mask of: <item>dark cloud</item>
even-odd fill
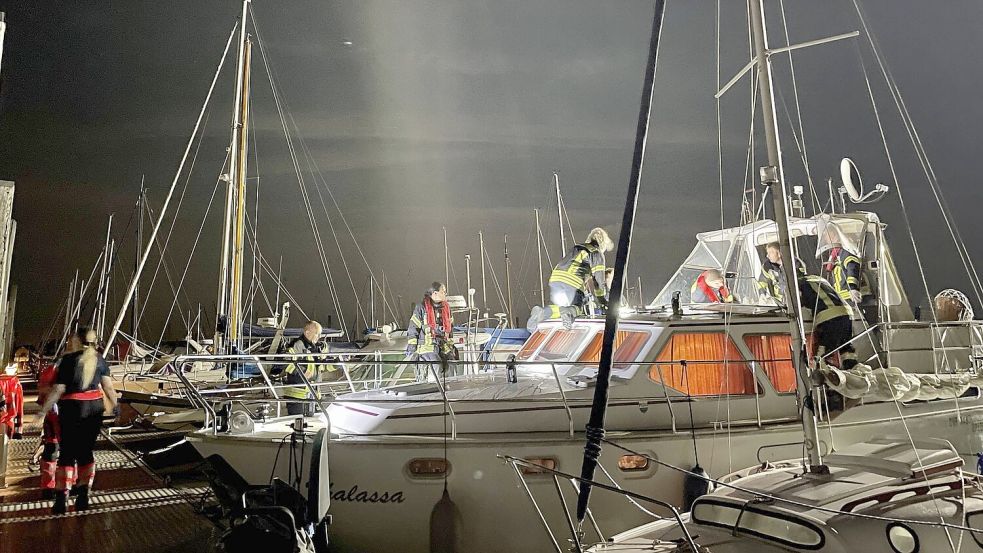
[[[371,264],[408,306],[430,280],[443,274],[441,227],[448,227],[457,290],[464,287],[464,254],[477,261],[477,232],[483,229],[498,278],[503,280],[502,237],[508,232],[519,306],[535,301],[534,250],[528,247],[533,208],[549,205],[551,173],[558,170],[574,229],[579,234],[598,224],[617,232],[628,173],[652,3],[545,0],[259,2],[254,3],[260,36],[290,115]],[[133,260],[133,206],[143,174],[155,209],[159,209],[239,8],[235,0],[183,2],[0,2],[8,21],[0,102],[0,177],[17,181],[15,215],[20,224],[12,279],[19,284],[17,329],[23,339],[35,338],[49,325],[77,267],[86,273],[101,247],[107,213],[114,212],[122,253],[114,294],[120,297]],[[719,225],[717,160],[715,2],[671,2],[668,9],[632,266],[651,296],[692,246],[694,233]],[[980,3],[949,2],[944,10],[917,1],[866,0],[863,4],[941,181],[972,255],[983,251],[976,241],[978,129],[980,125]],[[843,154],[857,158],[868,180],[892,183],[858,61],[861,50],[873,83],[931,288],[969,287],[888,93],[862,41],[847,41],[795,53],[795,71],[812,173],[821,190]],[[259,247],[274,266],[282,259],[284,280],[311,315],[323,318],[334,312],[268,84],[263,58],[257,50],[254,68],[254,176],[259,175]],[[193,259],[187,260],[225,155],[230,114],[232,70],[223,71],[191,175],[169,245],[169,269],[174,282],[189,268],[179,310],[213,309],[218,265],[220,204],[212,206]],[[324,189],[324,209],[310,173],[305,174],[332,271],[349,320],[354,308],[353,289],[363,294],[367,275],[360,257]],[[744,183],[750,96],[746,79],[721,100],[726,224],[735,224]],[[788,1],[787,23],[793,42],[859,29],[851,2]],[[743,2],[722,2],[720,78],[726,82],[748,59]],[[916,298],[923,295],[895,192],[876,208],[887,222],[906,282]],[[147,308],[147,331],[159,332],[173,297],[161,272]],[[782,101],[795,116],[787,57],[775,56],[783,127],[788,128]],[[782,135],[790,181],[806,181],[790,132]],[[778,3],[769,1],[771,41],[785,42]],[[554,255],[558,245],[555,213],[543,213]],[[764,160],[759,137],[753,166]]]

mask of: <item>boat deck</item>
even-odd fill
[[[40,442],[39,432],[25,433],[23,439],[9,442],[8,464],[5,488],[0,488],[0,553],[82,551],[159,553],[185,551],[211,551],[221,530],[199,513],[200,507],[208,503],[211,496],[207,483],[200,481],[190,461],[170,452],[145,458],[141,454],[175,443],[181,439],[180,433],[128,429],[110,430],[104,427],[96,446],[95,456],[97,473],[89,509],[83,512],[75,512],[69,501],[69,512],[64,515],[51,515],[52,501],[42,499],[38,467],[31,462]],[[26,419],[29,423],[40,408],[25,390]]]

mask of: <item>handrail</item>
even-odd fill
[[[569,434],[572,438],[575,434],[574,427],[574,423],[572,415],[572,411],[569,406],[567,400],[566,395],[560,382],[556,368],[554,363],[551,367],[553,375],[557,385],[568,420],[569,428]]]
[[[528,460],[507,455],[499,454],[499,458],[512,465],[531,502],[539,514],[541,520],[545,526],[558,551],[562,552],[537,503],[517,466],[522,466],[533,469],[538,473],[544,473],[574,481],[580,484],[587,484],[595,488],[624,495],[629,498],[654,504],[665,509],[671,513],[682,534],[685,541],[694,552],[699,551],[689,530],[686,526],[678,509],[670,503],[633,492],[556,470]],[[578,536],[574,535],[573,540],[579,540]]]

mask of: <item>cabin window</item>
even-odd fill
[[[532,457],[525,459],[534,465],[538,465],[539,466],[522,465],[520,468],[521,473],[527,475],[534,475],[539,474],[548,475],[553,473],[549,472],[557,470],[558,463],[556,458],[552,457]]]
[[[516,360],[521,361],[529,360],[545,339],[549,331],[542,330],[538,330],[529,337],[516,356]]]
[[[754,334],[744,336],[745,343],[748,347],[757,366],[764,371],[777,393],[791,393],[796,391],[796,376],[791,354],[790,336],[786,334]]]
[[[975,529],[971,534],[974,540],[981,549],[983,549],[983,511],[977,511],[968,514],[966,518],[966,525]]]
[[[574,328],[569,330],[563,329],[558,329],[553,332],[536,358],[545,361],[551,361],[570,360],[573,354],[587,335],[588,330],[584,328]]]
[[[753,395],[755,391],[754,380],[747,364],[731,338],[726,334],[719,332],[677,332],[672,334],[649,370],[649,375],[652,380],[693,396],[730,395]],[[685,368],[681,361],[687,362]]]
[[[615,337],[613,361],[616,367],[620,364],[628,364],[637,362],[638,356],[648,340],[650,333],[643,331],[622,331],[618,330]],[[603,337],[603,331],[596,333],[578,359],[579,362],[594,363],[599,363]]]
[[[450,472],[451,467],[448,460],[443,458],[417,458],[409,461],[406,465],[406,470],[409,475],[416,478],[441,478]]]
[[[919,550],[919,541],[917,536],[912,529],[902,523],[890,523],[886,529],[887,537],[892,550],[896,553],[917,553]]]
[[[700,499],[694,504],[691,514],[693,520],[701,524],[719,527],[738,533],[751,535],[780,544],[808,550],[819,550],[825,545],[825,538],[818,526],[811,522],[794,516],[757,507],[737,505],[708,499]]]

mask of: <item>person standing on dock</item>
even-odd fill
[[[61,450],[56,471],[55,500],[52,510],[53,514],[64,514],[67,509],[67,500],[70,482],[75,481],[79,492],[74,504],[78,512],[88,509],[90,490],[95,477],[94,448],[100,429],[105,408],[103,396],[107,397],[114,412],[117,406],[116,395],[105,359],[96,350],[96,331],[86,328],[80,328],[76,335],[82,346],[80,350],[65,355],[58,364],[56,379],[38,416],[32,426],[39,427],[53,406],[57,403],[61,429]]]
[[[311,394],[305,382],[304,377],[310,382],[320,380],[318,366],[314,359],[314,354],[322,352],[318,344],[323,328],[319,322],[311,320],[305,324],[302,334],[290,344],[287,350],[288,354],[305,356],[291,362],[283,371],[285,382],[291,386],[285,389],[283,395],[288,398],[296,400],[316,399]],[[313,407],[301,401],[293,401],[287,404],[287,414],[292,415],[306,415],[314,413]],[[323,373],[339,370],[332,365],[321,365]]]
[[[599,227],[591,230],[584,243],[574,245],[570,252],[555,265],[549,279],[551,311],[562,315],[572,312],[561,308],[568,307],[575,307],[577,314],[583,314],[588,302],[588,295],[593,288],[593,295],[602,308],[606,307],[608,290],[606,279],[605,252],[613,251],[614,245],[606,230]],[[568,317],[563,322],[572,324],[572,320],[567,321]]]
[[[447,285],[435,280],[425,291],[422,302],[414,310],[407,329],[407,346],[406,353],[407,359],[426,362],[432,364],[452,357],[455,349],[451,339],[453,335],[453,322],[447,298]],[[425,380],[429,372],[425,364],[423,368],[417,367],[417,380]]]

